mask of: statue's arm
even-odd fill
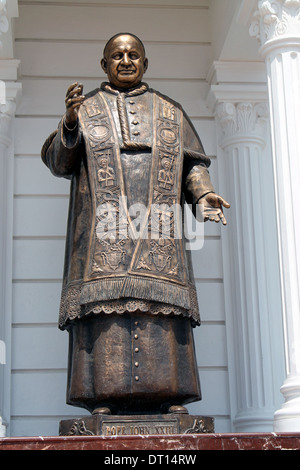
[[[183,130],[184,142],[183,140],[184,152],[183,179],[183,188],[187,202],[191,204],[196,204],[198,200],[208,193],[215,192],[210,176],[208,168],[209,168],[211,162],[209,157],[205,155],[205,152],[201,141],[193,125],[188,117],[184,113]]]
[[[81,133],[78,124],[73,129],[67,128],[64,117],[59,124],[57,130],[51,134],[45,142],[42,149],[41,156],[43,161],[55,176],[70,178],[79,166],[82,155]]]
[[[79,166],[83,151],[81,143],[82,142],[80,128],[78,118],[78,112],[81,105],[85,98],[83,94],[83,85],[76,82],[68,87],[65,100],[66,112],[56,131],[50,135],[43,145],[41,155],[44,162],[55,176],[70,178]]]
[[[193,205],[193,213],[197,213],[196,207],[200,208],[200,218],[205,221],[209,220],[217,222],[221,221],[225,225],[227,224],[223,211],[223,207],[229,208],[230,204],[220,196],[216,194],[212,183],[210,177],[208,169],[210,165],[210,159],[206,156],[201,142],[193,126],[187,117],[185,117],[184,124],[184,152],[183,187],[186,201]]]

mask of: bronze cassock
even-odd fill
[[[210,163],[192,124],[180,105],[169,98],[152,89],[138,78],[136,84],[131,78],[139,67],[136,56],[144,60],[144,49],[139,40],[132,35],[120,34],[108,42],[104,54],[110,80],[84,97],[69,91],[67,103],[67,112],[56,130],[46,141],[42,150],[42,159],[54,175],[71,179],[70,201],[59,327],[68,330],[70,339],[67,397],[68,404],[87,408],[91,413],[147,413],[167,411],[172,405],[183,405],[201,398],[192,331],[193,327],[200,324],[199,312],[190,256],[190,252],[185,250],[180,209],[186,201],[194,206],[214,192],[207,169]],[[76,122],[71,122],[68,113],[70,109],[76,110]],[[220,203],[217,211],[222,212]]]

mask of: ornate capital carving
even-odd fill
[[[253,16],[253,20],[250,27],[250,35],[258,39],[262,46],[266,44],[269,41],[288,38],[300,38],[300,0],[259,0]]]
[[[9,23],[7,15],[6,2],[6,0],[0,0],[0,35],[7,32],[9,28]]]
[[[0,144],[3,144],[8,147],[11,142],[11,126],[12,120],[15,114],[16,107],[16,103],[13,101],[9,100],[4,104],[0,104]]]
[[[238,140],[242,137],[255,138],[260,140],[264,136],[266,120],[267,120],[268,110],[266,103],[239,103],[235,104],[231,102],[225,102],[218,104],[216,111],[217,116],[223,132],[224,139],[230,139],[234,138]]]

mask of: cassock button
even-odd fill
[[[139,348],[135,348],[135,353],[138,353],[139,352]]]
[[[140,123],[136,120],[135,120],[131,123],[134,125],[138,125]]]
[[[134,336],[135,339],[138,339],[138,335],[136,333]]]
[[[141,134],[139,133],[141,132],[135,131],[134,130],[133,135],[137,136]]]
[[[135,380],[138,381],[139,381],[139,377],[137,376],[135,376]]]

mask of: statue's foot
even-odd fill
[[[184,407],[180,405],[173,405],[168,408],[168,413],[171,414],[188,414],[188,410]]]
[[[111,413],[111,411],[109,407],[103,406],[104,407],[99,407],[94,409],[92,413],[92,415],[110,415]]]

